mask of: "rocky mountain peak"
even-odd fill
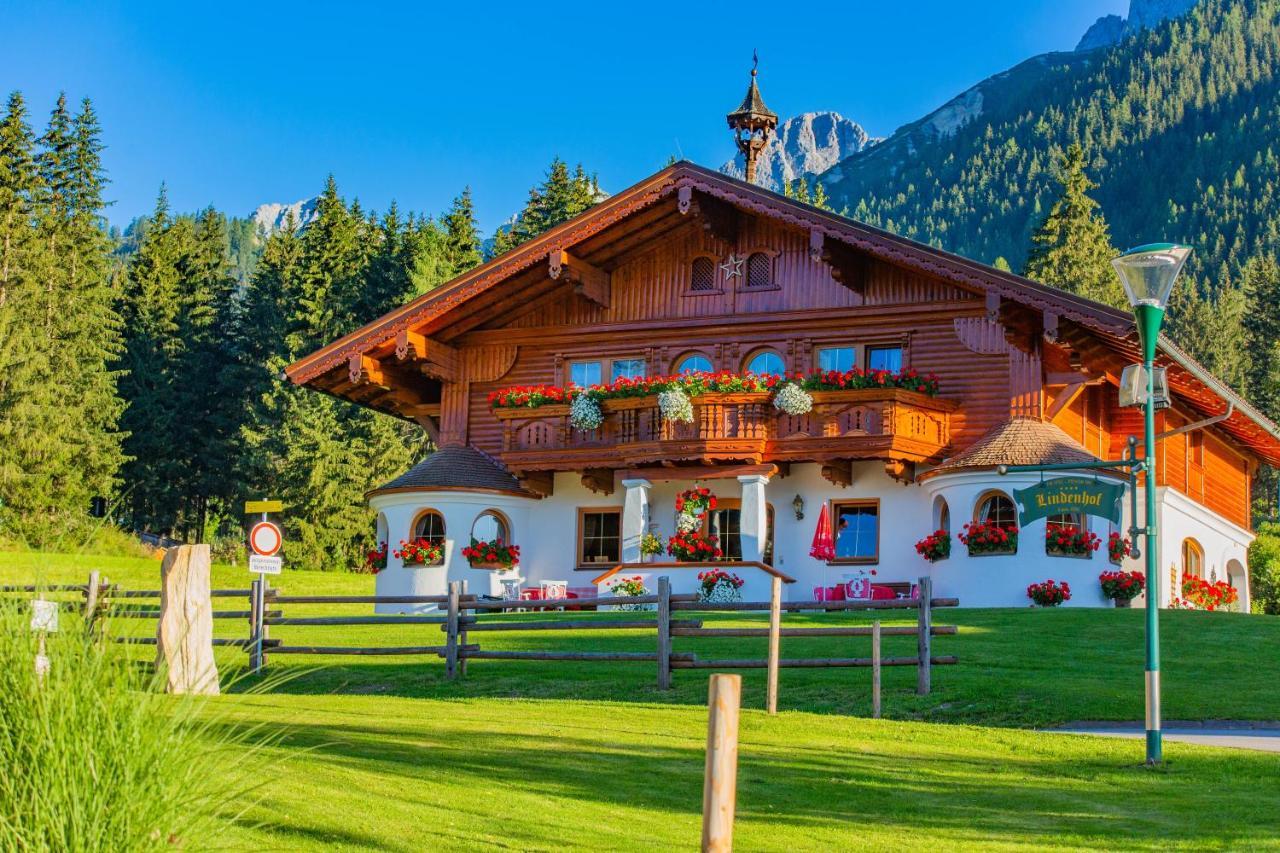
[[[1121,18],[1117,15],[1109,15],[1099,18],[1086,32],[1076,47],[1076,51],[1085,51],[1116,44],[1132,33],[1157,26],[1163,21],[1183,15],[1196,5],[1199,0],[1131,0],[1127,18]]]
[[[289,204],[279,203],[265,203],[256,208],[251,217],[257,227],[263,230],[268,236],[284,228],[289,214],[292,213],[301,231],[317,217],[318,196]]]
[[[762,153],[757,170],[757,183],[768,190],[781,191],[785,182],[816,175],[829,169],[841,160],[878,142],[878,138],[870,137],[861,126],[835,112],[807,112],[782,122]],[[744,175],[744,158],[739,154],[720,168],[722,172],[741,179]]]

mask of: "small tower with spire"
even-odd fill
[[[749,87],[741,105],[727,116],[728,127],[735,132],[735,141],[745,160],[745,175],[747,182],[754,183],[758,156],[767,144],[771,133],[778,126],[778,116],[765,106],[757,85],[758,65],[758,54],[753,51],[753,63]]]

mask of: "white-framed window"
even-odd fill
[[[854,346],[833,346],[831,347],[824,347],[818,350],[818,368],[824,372],[831,371],[844,373],[853,369],[857,363],[857,352]]]
[[[772,350],[762,350],[750,356],[746,368],[747,372],[759,375],[774,375],[781,376],[785,374],[785,363],[780,355]]]
[[[504,515],[496,510],[486,510],[478,516],[473,524],[471,534],[472,538],[481,541],[491,541],[498,540],[505,544],[511,544],[510,529],[509,523]]]
[[[446,537],[445,521],[443,515],[438,511],[431,508],[422,512],[414,522],[412,539],[425,539],[433,545],[443,545]]]

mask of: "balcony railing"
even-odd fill
[[[655,396],[603,401],[604,422],[596,430],[582,431],[571,426],[568,405],[547,405],[532,409],[496,409],[503,426],[503,461],[514,470],[581,470],[593,467],[612,468],[666,462],[737,462],[754,463],[872,458],[918,462],[936,459],[950,443],[950,422],[956,403],[897,388],[813,392],[814,408],[804,415],[790,416],[775,409],[766,393],[713,393],[692,398],[694,417],[691,423],[664,421]]]

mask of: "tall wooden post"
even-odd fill
[[[918,583],[920,599],[918,613],[918,679],[917,692],[920,696],[929,694],[931,689],[931,630],[932,624],[931,613],[932,583],[930,577],[921,577]]]
[[[459,634],[458,671],[460,676],[465,677],[467,673],[467,659],[466,654],[461,647],[467,645],[467,634],[466,625],[464,620],[465,610],[460,603],[459,618]],[[462,580],[460,589],[462,597],[466,597],[468,593],[468,584],[467,580]]]
[[[251,582],[249,600],[250,609],[249,624],[249,667],[252,674],[259,674],[263,666],[262,652],[263,642],[263,627],[262,622],[264,609],[262,605],[263,599],[263,583],[262,576],[260,575]]]
[[[670,580],[668,576],[660,576],[658,580],[657,625],[657,685],[659,690],[669,690],[671,686],[671,599]]]
[[[207,544],[177,546],[167,551],[161,566],[161,597],[156,633],[156,665],[163,668],[167,692],[181,694],[215,695],[219,694],[219,679],[213,649],[213,622],[210,583],[210,550]]]
[[[881,716],[881,624],[880,620],[874,620],[872,627],[872,717],[878,720]]]
[[[90,571],[86,593],[84,615],[84,624],[86,636],[93,637],[94,630],[97,613],[100,589],[100,574],[98,570]]]
[[[774,576],[772,580],[770,606],[768,644],[767,677],[767,712],[771,715],[777,714],[777,704],[780,646],[780,603],[782,582],[780,577]]]
[[[741,676],[732,674],[715,674],[710,677],[708,731],[704,780],[703,821],[701,845],[702,851],[731,851],[736,798],[736,783],[741,685]]]
[[[453,581],[448,583],[448,604],[446,628],[447,633],[446,644],[446,678],[452,680],[456,678],[458,673],[458,654],[460,582]]]

